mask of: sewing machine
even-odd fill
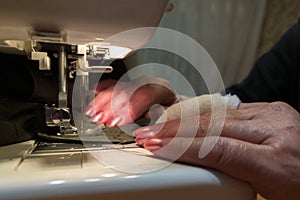
[[[32,140],[21,143],[0,147],[0,186],[0,199],[78,199],[82,198],[97,199],[142,199],[164,198],[181,199],[185,197],[191,198],[218,199],[254,199],[253,193],[248,185],[220,173],[210,170],[178,164],[155,158],[147,151],[133,143],[113,145],[109,144],[93,143],[89,146],[77,143],[45,142]],[[53,57],[58,60],[58,71],[59,89],[57,105],[45,105],[45,116],[47,127],[58,127],[59,131],[55,136],[65,138],[70,138],[78,136],[79,130],[73,122],[73,117],[68,102],[67,87],[67,78],[80,77],[81,87],[87,87],[90,73],[110,73],[114,69],[108,64],[110,60],[123,58],[134,50],[145,44],[153,34],[152,30],[137,36],[121,38],[104,42],[107,38],[126,30],[136,28],[157,26],[168,4],[168,0],[95,0],[77,1],[41,0],[37,1],[31,0],[20,1],[14,0],[2,0],[0,10],[0,51],[9,54],[24,54],[31,60],[38,62],[39,70],[50,71],[56,66],[51,66],[51,61]],[[116,158],[113,163],[101,162],[100,158]]]
[[[53,54],[58,59],[58,76],[59,84],[58,101],[57,105],[47,105],[45,108],[47,126],[58,126],[62,135],[71,135],[77,133],[77,128],[71,123],[72,117],[68,103],[68,91],[67,79],[76,77],[81,75],[83,83],[82,87],[88,87],[88,76],[90,72],[95,73],[110,73],[113,69],[108,63],[116,59],[122,59],[133,50],[137,49],[147,42],[154,32],[146,32],[142,35],[135,35],[134,38],[119,37],[115,40],[106,41],[106,39],[114,35],[130,29],[145,27],[153,27],[157,26],[166,6],[166,1],[156,1],[149,3],[143,3],[137,0],[128,2],[118,1],[113,2],[107,1],[103,1],[89,0],[83,4],[77,1],[71,3],[67,1],[63,2],[57,1],[26,1],[22,2],[16,1],[2,1],[0,25],[1,52],[14,52],[26,54],[29,59],[38,61],[38,66],[40,70],[47,71],[51,71],[54,66],[51,66],[51,59],[49,54]]]

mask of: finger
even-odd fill
[[[127,84],[125,83],[119,82],[116,87],[116,83],[117,81],[112,79],[108,79],[106,80],[100,82],[102,83],[99,83],[98,94],[97,95],[94,99],[87,107],[84,111],[85,114],[94,118],[97,118],[96,114],[103,112],[104,112],[103,107],[108,104],[111,103],[112,100],[118,101],[121,97],[120,98],[116,98],[116,97],[120,91],[123,91]],[[101,86],[101,89],[99,89],[100,88]]]
[[[85,109],[83,113],[91,117],[99,113],[104,110],[102,108],[107,104],[108,104],[111,99],[113,91],[113,86],[112,86],[108,88],[107,89],[100,92],[98,94],[89,104]]]
[[[148,126],[140,128],[134,131],[133,133],[136,137],[135,140],[138,145],[143,145],[146,140],[150,138],[171,138],[175,137],[178,132],[180,124],[179,120],[172,120],[174,121],[169,121],[165,123],[156,124],[152,126]]]
[[[231,109],[228,110],[225,118],[221,116],[217,115],[212,116],[211,112],[200,117],[199,129],[197,133],[197,137],[214,136],[219,136],[232,138],[245,141],[252,143],[259,144],[266,140],[271,135],[267,132],[261,131],[265,127],[261,127],[259,121],[254,117],[260,112],[256,109],[252,109],[240,110]]]
[[[217,136],[228,137],[245,141],[258,144],[263,143],[266,139],[270,137],[269,133],[260,131],[261,126],[257,126],[258,122],[252,119],[253,114],[245,111],[245,115],[238,111],[229,111],[225,119],[216,117],[211,119],[211,114],[207,114],[200,116],[199,121],[197,121],[197,118],[193,117],[183,120],[180,119],[169,121],[164,124],[159,124],[138,129],[133,132],[136,136],[136,141],[140,146],[148,138],[162,138],[185,137],[194,137]],[[199,127],[196,134],[192,135],[190,128],[190,127],[197,125]]]
[[[126,85],[118,85],[118,87],[115,87],[115,85],[112,85],[104,90],[98,93],[98,94],[94,99],[87,107],[83,112],[87,115],[95,118],[99,113],[106,112],[111,108],[113,107],[108,104],[113,104],[116,110],[124,104],[123,102],[126,101],[126,92],[124,92],[123,89]],[[123,92],[119,92],[121,91],[123,91]]]
[[[145,87],[140,87],[135,92],[134,91],[131,96],[128,96],[132,93],[124,92],[123,90],[115,99],[112,100],[113,107],[112,105],[113,114],[113,117],[118,116],[122,118],[122,119],[117,122],[119,123],[115,124],[115,125],[119,126],[134,122],[136,120],[144,114],[151,107],[153,103],[153,99],[149,97],[149,90]],[[117,102],[120,101],[119,103]]]
[[[131,123],[137,119],[145,113],[153,103],[153,99],[149,97],[149,90],[145,87],[138,88],[136,91],[132,91],[132,88],[125,84],[126,85],[111,86],[103,91],[100,92],[94,100],[87,108],[85,112],[86,114],[90,114],[93,122],[97,121],[100,123],[106,124],[109,126],[123,125]]]
[[[110,118],[108,119],[106,124],[109,126],[113,127],[114,126],[120,126],[125,125],[131,123],[133,123],[138,117],[130,115],[128,109],[131,109],[126,106],[125,107],[121,107],[118,109],[114,109],[114,108],[109,111],[112,111]]]
[[[151,104],[151,103],[148,97],[148,91],[144,91],[139,89],[130,96],[131,92],[128,88],[121,91],[117,90],[115,87],[113,92],[109,99],[109,102],[105,102],[105,99],[97,103],[96,109],[101,109],[104,114],[102,116],[98,121],[100,123],[106,124],[109,126],[118,126],[123,125],[134,122],[137,119],[144,114]],[[102,91],[99,95],[103,93]]]
[[[198,166],[202,166],[212,168],[226,173],[239,179],[253,183],[257,177],[261,176],[265,173],[264,168],[271,163],[265,163],[269,160],[265,157],[271,149],[269,147],[261,145],[257,145],[229,138],[219,137],[220,138],[212,137],[206,137],[207,141],[215,144],[210,152],[203,158],[199,158],[200,147],[204,144],[204,138],[196,138],[192,141],[187,138],[176,138],[172,139],[168,138],[160,139],[151,139],[146,141],[144,145],[145,148],[151,151],[157,156],[168,159],[172,161],[178,161]]]
[[[96,122],[100,124],[105,124],[108,126],[114,126],[121,120],[119,114],[118,116],[116,112],[115,114],[114,111],[120,109],[123,104],[120,102],[115,102],[114,106],[112,100],[113,99],[108,99],[110,100],[106,103],[101,106],[103,107],[100,107],[100,104],[96,106],[98,107],[100,111],[96,116],[99,115],[101,116],[95,120],[97,120]],[[90,118],[93,119],[93,118],[94,117]],[[120,100],[122,99],[117,99]]]

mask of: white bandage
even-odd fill
[[[231,108],[236,109],[237,109],[239,105],[241,102],[241,101],[237,95],[228,94],[225,96],[228,100],[228,104],[229,103]]]
[[[227,94],[229,95],[223,96],[218,93],[215,94],[203,95],[188,99],[175,104],[166,109],[156,122],[157,123],[162,123],[171,120],[178,119],[182,117],[183,113],[181,110],[184,110],[184,117],[191,116],[200,115],[211,111],[212,106],[216,109],[220,108],[221,109],[223,108],[236,109],[241,102],[239,98],[235,95]]]

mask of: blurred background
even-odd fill
[[[249,72],[257,58],[270,49],[273,45],[288,28],[298,21],[300,8],[300,0],[183,0],[170,0],[174,7],[172,11],[165,14],[159,26],[179,31],[189,36],[201,44],[208,52],[216,64],[222,76],[225,87],[227,87],[242,80]],[[183,59],[165,52],[161,52],[153,50],[142,50],[130,57],[126,61],[128,66],[134,66],[141,63],[159,63],[166,64],[173,67],[186,77],[189,81],[198,95],[207,92],[207,88],[198,73],[193,73],[195,72],[188,62]],[[154,68],[149,68],[146,73],[154,75],[161,76],[161,74],[155,74]],[[180,90],[181,84],[174,78],[173,85]],[[180,41],[174,41],[174,45],[180,47]],[[214,88],[217,91],[221,88]]]

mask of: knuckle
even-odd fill
[[[273,102],[269,104],[268,103],[268,108],[273,111],[283,111],[289,109],[290,106],[286,103],[284,102],[276,101],[278,102]]]

